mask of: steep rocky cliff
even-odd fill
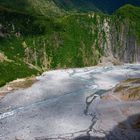
[[[139,32],[140,22],[140,8],[136,8],[130,5],[126,5],[118,10],[116,13],[116,19],[114,23],[112,23],[111,28],[110,38],[111,42],[111,46],[113,54],[114,57],[119,58],[119,60],[126,63],[139,62],[140,62],[140,36]]]
[[[140,22],[139,18],[140,18],[139,14],[140,12],[140,8],[136,8],[130,5],[126,5],[118,10],[113,16],[103,16],[105,17],[98,16],[97,29],[98,27],[99,31],[97,38],[100,43],[99,45],[101,48],[105,48],[103,50],[104,53],[103,56],[108,57],[110,57],[110,61],[115,61],[115,59],[119,60],[120,62],[127,63],[131,63],[136,62],[134,63],[140,62],[140,41],[139,28]],[[95,17],[91,13],[90,17],[93,18]]]

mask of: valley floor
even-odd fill
[[[125,89],[131,88],[131,84],[134,87],[139,87],[140,83],[138,79],[140,78],[140,64],[128,64],[120,66],[93,67],[77,69],[57,70],[43,73],[42,75],[36,78],[36,82],[30,87],[23,89],[18,89],[11,91],[3,97],[0,101],[0,140],[48,140],[52,139],[61,140],[91,140],[98,139],[123,140],[127,139],[134,140],[140,140],[140,101],[138,96],[129,99],[128,97],[124,99],[120,94],[123,95]],[[134,81],[130,80],[126,85],[122,82],[125,88],[120,88],[121,84],[116,87],[116,85],[123,81],[128,79],[133,79]],[[123,89],[123,94],[120,93]]]

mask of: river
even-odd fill
[[[105,94],[118,84],[119,82],[129,78],[140,78],[140,64],[126,64],[121,66],[95,67],[81,68],[60,70],[56,70],[43,73],[41,76],[37,77],[38,81],[29,88],[25,89],[20,89],[7,94],[4,98],[0,100],[0,140],[12,140],[16,139],[25,140],[33,140],[58,139],[74,139],[79,136],[83,136],[83,139],[89,136],[95,137],[96,136],[105,137],[109,132],[113,130],[117,123],[125,120],[129,116],[126,116],[120,111],[124,108],[132,108],[132,115],[135,114],[140,113],[140,108],[139,110],[140,101],[132,102],[110,101],[102,100],[100,95]]]

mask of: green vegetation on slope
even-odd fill
[[[56,17],[64,15],[64,10],[59,8],[53,1],[54,0],[1,0],[0,3],[0,7],[5,7],[11,10],[16,11],[22,13],[29,13],[33,15],[42,15],[47,17],[50,16]]]
[[[7,62],[1,63],[0,61],[0,86],[2,86],[7,82],[11,81],[17,78],[21,78],[33,75],[36,75],[37,73],[37,71],[28,67],[28,66],[23,63]]]
[[[0,3],[1,7],[5,7],[9,9],[13,9],[14,11],[18,11],[23,12],[28,11],[30,9],[27,0],[1,0]]]
[[[44,71],[50,69],[62,68],[69,67],[79,67],[93,65],[97,64],[102,52],[95,41],[94,41],[98,33],[97,28],[94,34],[92,32],[92,27],[95,23],[97,19],[89,18],[87,14],[79,15],[71,15],[61,18],[55,19],[30,15],[17,12],[9,11],[5,10],[0,13],[1,14],[0,19],[1,19],[2,29],[4,30],[3,35],[0,39],[1,43],[0,44],[0,49],[7,57],[15,63],[20,65],[22,63],[30,65],[34,68],[40,71]],[[19,77],[18,73],[13,75],[13,70],[11,67],[11,73],[13,79],[18,78]],[[0,62],[2,66],[8,69],[8,65],[4,66],[6,62]],[[26,71],[31,68],[29,68],[22,71],[26,76]],[[5,77],[5,82],[12,80],[10,77],[7,81]],[[1,69],[1,73],[4,73],[5,69]],[[94,57],[88,57],[92,55]]]
[[[132,31],[133,28],[134,34],[136,33],[137,34],[137,38],[140,44],[140,7],[136,7],[128,4],[129,5],[126,5],[117,10],[116,14],[119,16],[121,16],[123,19],[128,20],[129,26],[129,27]]]
[[[108,39],[108,27],[109,22],[113,23],[119,23],[114,27],[118,27],[120,21],[116,22],[119,19],[118,16],[123,18],[121,19],[126,19],[130,16],[124,14],[119,10],[116,15],[111,16],[105,15],[101,13],[82,13],[68,14],[64,16],[61,12],[61,10],[58,12],[55,3],[49,3],[54,6],[48,8],[45,4],[45,0],[39,1],[28,0],[29,8],[27,9],[28,5],[23,11],[19,11],[19,9],[12,8],[12,2],[9,7],[2,5],[0,8],[0,53],[2,53],[11,61],[0,61],[0,86],[7,82],[15,79],[40,73],[47,70],[60,68],[79,67],[95,65],[100,61],[100,57],[104,55],[104,49],[106,48]],[[139,38],[139,29],[137,29],[139,23],[138,19],[135,23],[135,19],[139,17],[138,12],[135,12],[136,15],[132,17],[133,18],[133,29],[136,29]],[[40,11],[44,5],[44,7],[47,10]],[[39,12],[32,12],[32,7],[35,11],[39,10]],[[56,16],[50,16],[55,14],[57,12]],[[54,11],[53,14],[49,11]],[[8,2],[8,0],[5,1]],[[46,1],[49,2],[49,0]]]
[[[99,11],[97,7],[96,8],[95,3],[89,0],[54,0],[55,3],[60,7],[66,10],[67,11],[80,11],[84,12],[91,11]]]

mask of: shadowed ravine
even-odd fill
[[[124,135],[125,138],[131,136],[132,139],[135,135],[136,140],[140,137],[139,130],[123,129],[123,134],[117,126],[120,122],[124,122],[129,126],[129,122],[124,120],[130,119],[127,117],[134,118],[135,114],[140,114],[140,101],[128,101],[126,102],[118,100],[108,100],[102,99],[102,95],[107,93],[117,84],[121,81],[125,80],[129,78],[136,78],[140,77],[140,65],[136,64],[131,65],[127,65],[129,64],[121,66],[99,67],[94,67],[78,69],[59,70],[47,72],[43,74],[39,77],[37,77],[38,81],[34,84],[30,88],[17,90],[7,94],[4,98],[0,100],[0,140],[12,140],[16,139],[25,140],[48,140],[52,139],[69,140],[81,140],[98,139],[96,138],[105,139],[109,139],[113,138],[122,140]]]

